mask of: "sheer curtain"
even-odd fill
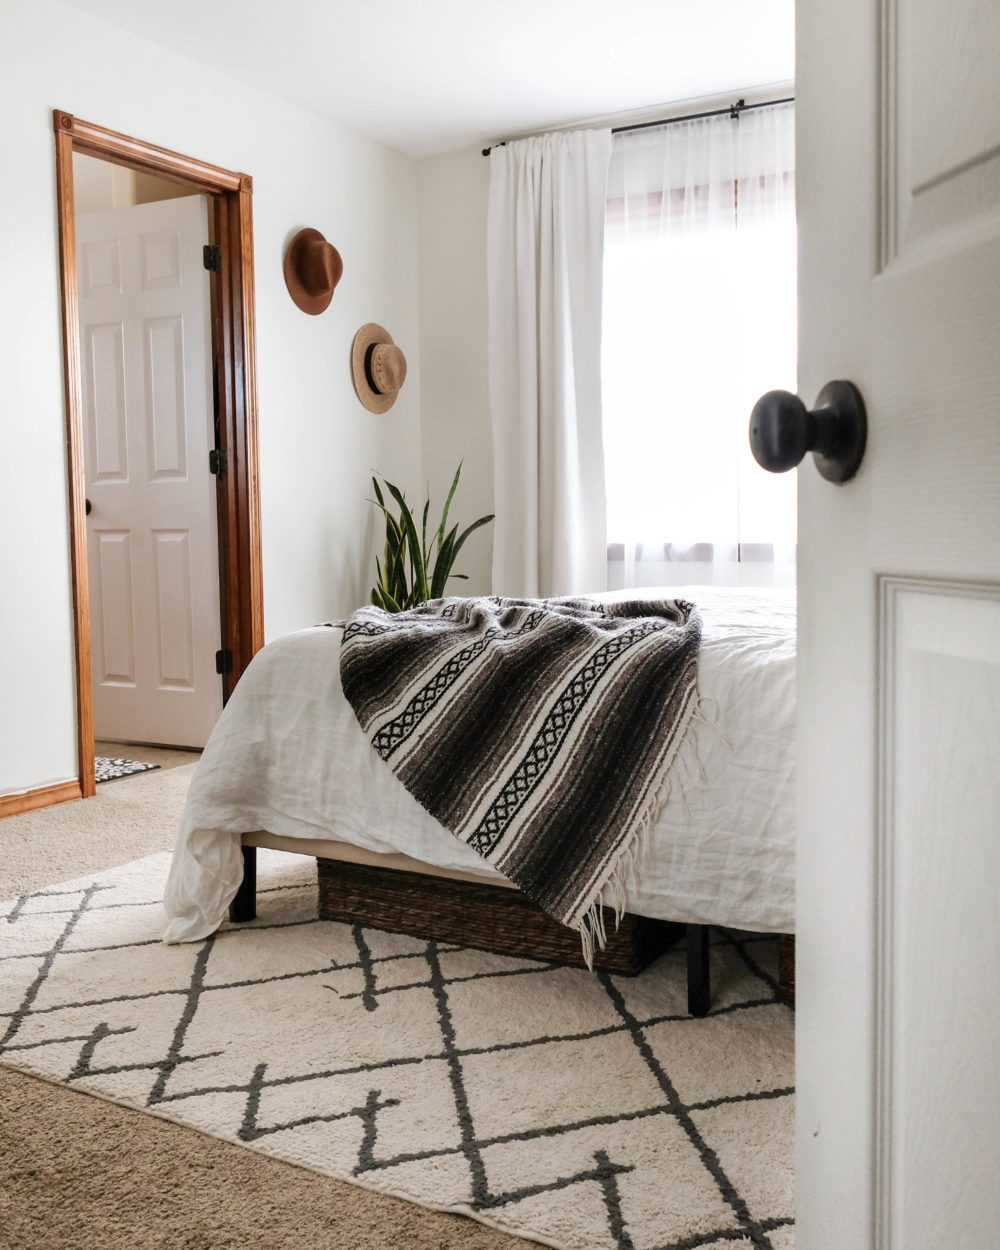
[[[795,389],[796,329],[793,105],[788,104],[679,123],[614,136],[606,216],[603,330],[603,398],[608,520],[609,586],[692,583],[769,583],[794,579],[795,474],[768,475],[752,460],[746,435],[750,411],[759,394],[774,388]]]
[[[490,398],[493,422],[495,495],[493,591],[499,594],[534,597],[601,590],[606,580],[605,480],[602,446],[600,359],[605,200],[611,143],[610,130],[553,134],[509,143],[492,149],[487,234]]]

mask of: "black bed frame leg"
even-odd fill
[[[710,1001],[709,944],[709,925],[688,924],[686,928],[688,1004],[689,1014],[696,1017],[704,1017],[708,1013]]]
[[[229,918],[234,923],[245,923],[256,918],[256,846],[242,845],[242,851],[244,871],[242,881],[229,907]]]

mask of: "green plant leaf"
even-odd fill
[[[419,591],[420,599],[428,598],[426,571],[415,523],[411,511],[399,489],[387,480],[385,484],[400,508],[399,521],[407,540],[412,573],[412,583],[414,591]]]
[[[381,587],[377,586],[372,589],[371,601],[375,606],[379,607],[388,612],[398,612],[399,608],[391,596]]]
[[[451,503],[460,477],[463,461],[460,461],[455,474],[445,502],[443,511],[436,537],[438,550],[440,551],[442,545],[445,532],[447,519]]]
[[[388,589],[395,601],[402,605],[409,597],[409,593],[405,563],[401,558],[395,567],[393,579],[390,583]]]
[[[445,537],[438,550],[434,571],[431,598],[438,598],[442,596],[454,561],[454,543],[458,527],[456,524]]]
[[[393,550],[401,553],[405,551],[406,540],[403,531],[393,514],[386,512],[386,542]]]
[[[489,514],[478,519],[465,529],[455,542],[453,554],[453,560],[470,534],[482,526],[488,523],[494,519],[494,514]]]

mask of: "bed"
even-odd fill
[[[511,886],[471,848],[453,836],[419,805],[371,748],[340,688],[340,627],[320,626],[280,638],[260,651],[240,681],[207,745],[192,783],[174,854],[165,902],[169,920],[165,941],[194,941],[217,929],[236,899],[234,919],[252,913],[254,845],[315,855],[321,864],[321,894],[334,866],[342,864],[345,881],[366,873],[399,874],[398,881],[440,880],[440,891],[472,889],[477,913]],[[710,925],[788,935],[794,931],[793,781],[795,602],[793,589],[675,588],[594,596],[604,601],[641,597],[685,597],[698,605],[704,623],[697,678],[702,714],[692,725],[672,769],[672,789],[655,822],[643,864],[628,881],[628,914],[656,925],[687,926],[690,972],[704,959],[704,935]]]

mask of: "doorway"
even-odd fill
[[[73,165],[82,384],[94,735],[99,742],[203,748],[222,709],[222,687],[215,660],[221,641],[217,521],[210,449],[217,464],[213,395],[214,346],[212,328],[208,197],[179,185],[76,152]]]
[[[54,116],[59,208],[80,782],[82,795],[94,794],[94,716],[104,737],[200,746],[236,681],[263,642],[256,440],[251,179],[57,112]],[[185,277],[187,288],[203,287],[192,316],[205,353],[201,366],[178,341],[178,310],[152,307],[132,313],[135,334],[143,336],[131,386],[141,392],[131,475],[122,452],[128,438],[115,363],[125,359],[121,346],[126,320],[118,304],[101,305],[101,276],[121,292],[127,283],[114,280],[115,256],[130,250],[130,264],[142,266],[141,245],[128,241],[138,218],[138,232],[146,236],[146,287],[178,287],[174,240],[182,217],[189,235],[204,235],[200,270]],[[111,205],[97,223],[77,211],[77,177],[81,207],[92,206],[92,165],[99,165],[127,205]],[[156,512],[173,487],[174,512]],[[199,489],[201,501],[183,498],[189,480]],[[196,419],[193,433],[176,419],[181,412]],[[103,386],[100,420],[96,421],[95,387]],[[116,510],[131,493],[127,510],[110,516],[111,502]],[[204,454],[204,477],[193,460]],[[211,295],[203,284],[211,272]]]

